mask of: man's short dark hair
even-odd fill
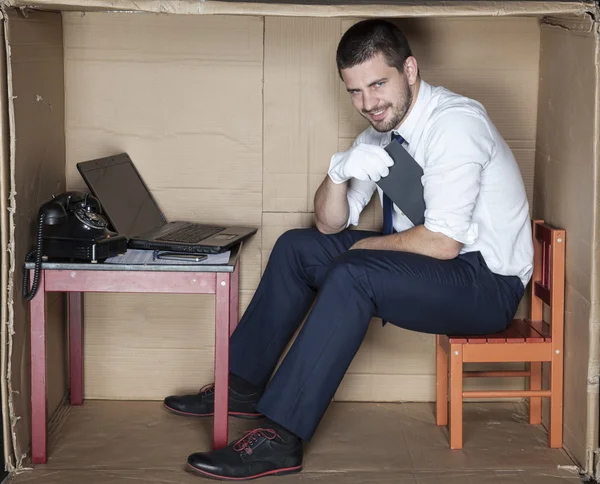
[[[397,68],[401,74],[404,70],[404,64],[407,58],[413,55],[408,42],[402,31],[395,25],[387,21],[379,19],[372,19],[356,23],[346,31],[339,42],[336,57],[338,71],[341,77],[341,70],[363,63],[381,52],[384,56],[389,66]]]

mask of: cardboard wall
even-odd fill
[[[75,168],[76,162],[127,150],[170,221],[180,219],[214,222],[255,224],[261,228],[242,253],[241,310],[246,308],[277,237],[287,229],[312,225],[313,194],[325,175],[332,152],[347,148],[366,123],[353,109],[335,69],[335,48],[350,19],[213,16],[169,16],[93,13],[64,13],[67,184],[71,189],[85,186]],[[212,380],[213,322],[213,297],[121,295],[87,295],[86,300],[85,363],[85,398],[160,399],[173,392],[193,391]],[[410,38],[424,79],[481,100],[516,154],[531,200],[533,189],[540,35],[537,18],[409,19],[398,22]],[[434,400],[434,337],[373,324],[335,399],[343,400],[428,401]],[[361,220],[361,228],[378,229],[381,224],[380,209],[372,202]],[[472,385],[489,386],[498,382],[468,382]],[[521,379],[503,385],[521,387]]]
[[[542,52],[540,67],[540,89],[535,170],[534,216],[566,229],[565,352],[564,444],[580,463],[587,462],[597,445],[586,434],[597,435],[597,409],[589,408],[588,385],[597,393],[597,370],[591,374],[587,366],[596,367],[596,355],[589,348],[594,345],[594,327],[598,321],[591,321],[591,308],[597,303],[598,294],[591,289],[596,286],[593,280],[594,266],[598,250],[593,238],[597,225],[597,164],[589,161],[598,159],[597,144],[597,68],[596,35],[590,23],[557,21],[555,25],[544,25],[541,32]]]
[[[14,334],[10,335],[8,367],[14,449],[17,466],[27,450],[30,439],[30,366],[28,305],[21,296],[22,266],[26,254],[33,246],[33,238],[39,206],[53,194],[62,192],[65,188],[64,159],[64,103],[62,21],[59,13],[30,13],[28,19],[11,10],[7,34],[10,43],[9,58],[9,79],[12,90],[11,114],[14,114],[14,130],[11,134],[11,170],[14,178],[11,182],[11,207],[14,212],[14,265],[11,271],[14,318]],[[47,321],[48,411],[51,415],[60,403],[66,391],[65,338],[62,295],[52,294],[47,299]]]
[[[6,324],[9,320],[9,313],[14,313],[9,303],[9,272],[14,266],[14,262],[8,250],[11,231],[10,215],[8,210],[11,185],[11,176],[9,148],[9,138],[7,75],[6,50],[2,48],[0,52],[0,120],[1,125],[0,132],[0,244],[1,248],[0,261],[1,272],[0,277],[1,296],[0,294],[0,319],[2,323],[2,328],[0,332],[1,352],[1,361],[0,366],[2,401],[2,432],[4,456],[5,462],[11,462],[12,450],[12,439],[10,429],[10,416],[8,410],[8,401],[7,356],[6,352],[9,337]],[[0,26],[2,45],[6,44],[5,25],[5,18],[2,14],[2,22]]]
[[[75,167],[76,162],[123,151],[129,153],[168,220],[194,220],[212,223],[261,225],[263,196],[263,119],[262,88],[263,64],[263,19],[255,17],[214,17],[208,18],[68,13],[64,15],[66,106],[66,171],[68,186],[83,188],[84,184]],[[161,399],[168,393],[185,390],[194,391],[212,379],[214,338],[214,296],[132,295],[91,294],[85,296],[85,398]],[[245,308],[259,280],[261,263],[261,232],[245,244],[241,265],[241,307]]]

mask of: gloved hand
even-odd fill
[[[389,174],[389,167],[393,165],[394,161],[382,147],[374,145],[361,143],[347,151],[334,154],[331,159],[328,175],[334,183],[340,184],[352,178],[364,181],[371,181],[376,182]]]

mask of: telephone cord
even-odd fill
[[[39,218],[39,222],[37,234],[36,249],[30,251],[26,257],[26,261],[29,261],[32,255],[35,254],[35,265],[33,281],[31,288],[29,292],[29,270],[24,268],[23,285],[23,296],[27,301],[31,301],[37,292],[39,282],[43,251],[43,229],[45,221],[45,214],[41,214]]]

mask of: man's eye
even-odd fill
[[[375,85],[376,87],[380,87],[384,85],[385,83],[385,81],[379,81],[381,82],[377,82]]]

